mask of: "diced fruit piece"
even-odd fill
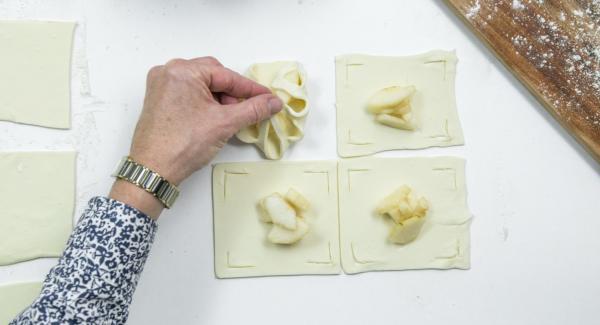
[[[278,193],[274,193],[263,199],[262,205],[273,223],[275,224],[294,231],[297,227],[296,216],[296,212],[293,207],[288,204],[282,196]]]
[[[384,114],[395,115],[397,111],[397,109],[393,108],[387,108],[382,110],[377,114]]]
[[[380,90],[373,95],[369,100],[367,104],[367,108],[370,113],[377,114],[383,110],[387,108],[392,108],[397,106],[401,106],[409,102],[411,98],[415,92],[415,86],[400,87],[402,86],[392,86]]]
[[[405,244],[414,240],[419,234],[429,207],[428,201],[424,198],[416,198],[409,187],[404,185],[396,190],[385,198],[377,207],[377,212],[384,215],[388,215],[392,218],[394,222],[390,231],[389,238],[392,243]]]
[[[300,211],[307,211],[310,207],[310,203],[304,196],[294,189],[290,188],[284,197],[287,201],[289,203],[294,207]]]
[[[400,223],[404,220],[411,217],[411,215],[409,214],[403,214],[399,209],[395,209],[395,210],[390,211],[387,213],[396,223]]]
[[[394,243],[399,244],[406,244],[411,242],[416,239],[420,232],[426,218],[416,217],[412,217],[398,224],[394,224],[389,234],[389,240]]]
[[[424,217],[426,214],[429,208],[429,206],[428,201],[424,198],[420,198],[420,199],[415,202],[417,202],[416,205],[413,210],[413,214],[418,217]]]
[[[412,207],[411,206],[408,201],[410,196],[411,197],[413,196],[409,194],[407,196],[403,198],[403,200],[399,202],[398,206],[398,210],[404,215],[411,215],[413,211]]]
[[[405,130],[414,130],[414,124],[410,121],[406,120],[403,118],[398,117],[388,114],[378,114],[376,117],[376,121],[382,124],[392,127]]]
[[[413,209],[411,209],[405,198],[399,202],[396,209],[393,210],[388,212],[388,213],[396,223],[400,223],[407,219],[412,217],[413,215]]]
[[[380,214],[384,214],[396,209],[398,208],[398,203],[406,197],[411,191],[409,187],[404,185],[397,189],[391,194],[384,198],[382,202],[376,207],[376,212]]]
[[[267,239],[271,242],[277,244],[293,244],[299,241],[305,236],[309,229],[308,224],[301,218],[297,218],[297,226],[295,230],[290,230],[280,226],[275,223],[268,235]]]
[[[409,119],[403,115],[410,114],[412,110],[410,103],[406,103],[405,105],[396,107],[392,113],[391,115],[400,116],[402,116],[404,119],[409,120]]]
[[[264,205],[265,199],[264,199],[259,202],[258,207],[259,215],[259,219],[263,222],[268,223],[272,223],[272,220],[267,211]]]

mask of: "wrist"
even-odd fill
[[[174,161],[168,161],[165,159],[161,159],[156,157],[152,157],[148,155],[132,150],[129,156],[133,161],[146,167],[157,173],[162,177],[173,185],[177,186],[186,178],[182,174],[182,168],[177,168],[178,164]]]
[[[109,195],[112,198],[132,206],[145,213],[153,219],[157,219],[164,207],[169,208],[174,204],[179,194],[179,190],[167,179],[158,173],[146,163],[141,163],[138,158],[137,162],[132,157],[128,156],[122,159],[113,175],[117,180],[114,184]]]
[[[119,201],[137,209],[147,215],[152,219],[157,220],[165,206],[155,197],[152,194],[137,186],[124,180],[117,179],[113,184],[110,192],[109,197],[115,200]]]

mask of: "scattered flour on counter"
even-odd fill
[[[513,0],[512,3],[512,8],[516,10],[520,10],[525,8],[521,1],[519,0]]]
[[[471,6],[466,14],[467,19],[468,18],[472,18],[479,13],[480,9],[481,9],[481,5],[479,1],[480,0],[476,0],[474,4]]]

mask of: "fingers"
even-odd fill
[[[225,67],[212,66],[208,68],[210,79],[208,82],[209,89],[213,92],[220,92],[236,98],[248,98],[263,94],[271,94],[270,90],[266,87],[259,84]]]
[[[224,105],[223,109],[227,110],[237,130],[241,129],[247,126],[255,124],[269,118],[281,110],[283,104],[281,100],[275,96],[270,94],[263,94],[245,100],[236,104]]]
[[[197,64],[204,64],[216,66],[221,67],[223,67],[223,64],[215,58],[211,56],[205,56],[207,57],[203,57],[195,58],[188,61],[193,62]]]
[[[226,94],[221,94],[219,100],[222,105],[227,105],[236,104],[240,102],[240,101],[238,98],[230,96]]]
[[[184,77],[192,71],[196,72],[191,77],[201,77],[209,90],[213,93],[219,93],[225,101],[219,101],[223,104],[231,104],[236,103],[238,98],[249,98],[264,94],[270,94],[271,92],[268,88],[237,73],[223,66],[218,60],[213,57],[202,57],[189,60],[179,59],[172,59],[163,66],[158,66],[151,69],[148,74],[148,82],[159,73],[166,71],[178,78]]]
[[[162,66],[153,66],[148,72],[146,80],[146,84],[149,85],[152,80],[157,77],[157,75],[161,72],[164,67]]]

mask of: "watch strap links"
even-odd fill
[[[127,181],[143,189],[157,198],[167,209],[172,207],[180,193],[179,189],[157,173],[146,167],[132,160],[130,157],[126,156],[120,162],[113,176],[119,179]]]

